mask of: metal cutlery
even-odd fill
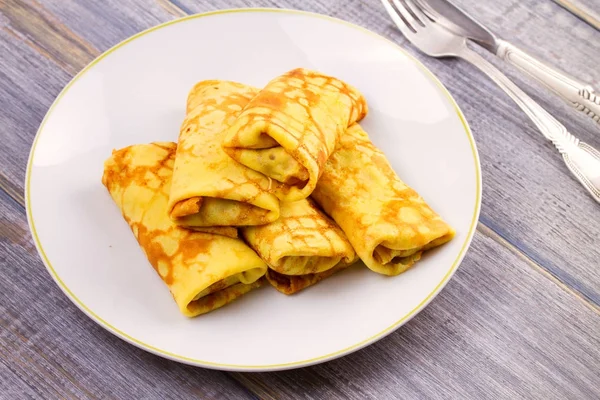
[[[578,110],[583,112],[600,124],[600,96],[595,93],[593,88],[551,67],[508,42],[497,37],[484,26],[448,0],[414,0],[417,4],[431,19],[461,36],[466,37],[474,41],[490,52],[518,68],[527,74],[534,78],[561,97],[566,102]]]
[[[486,74],[508,94],[530,118],[548,140],[552,142],[562,156],[568,168],[576,178],[596,201],[600,204],[600,152],[591,146],[582,142],[567,131],[567,129],[495,67],[476,52],[467,47],[467,37],[456,33],[437,23],[425,13],[414,0],[382,0],[383,5],[394,22],[407,39],[420,50],[429,56],[438,57],[458,57],[470,62]]]

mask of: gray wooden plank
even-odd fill
[[[59,20],[49,13],[34,0],[6,0],[1,3],[0,10],[5,21],[4,31],[13,35],[32,47],[39,53],[55,61],[67,71],[73,74],[77,72],[99,52],[86,42],[70,32]]]
[[[13,399],[34,399],[40,397],[39,391],[34,387],[30,386],[17,375],[13,371],[10,366],[5,363],[2,358],[0,361],[0,398]]]
[[[252,394],[225,373],[187,366],[160,358],[138,349],[115,337],[94,323],[75,307],[53,282],[37,255],[29,234],[23,208],[0,191],[0,269],[3,275],[0,284],[0,398],[150,398],[211,398],[236,399],[253,398]]]
[[[5,11],[6,4],[0,2],[0,58],[2,62],[0,66],[0,135],[2,142],[0,149],[0,186],[15,196],[22,197],[27,159],[33,138],[42,119],[51,103],[73,74],[60,67],[59,60],[52,59],[47,50],[43,56],[39,51],[40,46],[33,45],[31,41],[43,42],[34,38],[30,28],[28,36],[16,32]],[[74,66],[83,67],[91,58],[73,56],[68,63]],[[24,25],[23,21],[19,21],[20,25]],[[68,62],[62,56],[63,62]]]
[[[85,36],[89,35],[106,40],[99,42],[99,47],[104,50],[131,35],[156,24],[172,18],[176,15],[181,16],[182,12],[168,2],[160,1],[130,1],[125,8],[121,2],[103,3],[82,1],[66,3],[62,1],[40,3],[35,0],[5,0],[0,3],[0,58],[2,62],[0,70],[0,130],[3,144],[0,148],[0,187],[21,201],[27,160],[31,143],[39,125],[53,100],[72,77],[100,53],[96,46],[86,41]],[[79,36],[63,23],[60,18],[68,18],[71,23],[80,22],[78,26],[85,35]],[[53,6],[60,13],[58,18],[50,10]]]
[[[496,241],[493,232],[486,229],[476,234],[473,248],[449,284],[428,307],[399,330],[372,346],[346,357],[316,366],[297,370],[272,373],[239,374],[239,378],[262,398],[310,399],[323,398],[366,399],[400,398],[415,399],[597,399],[600,395],[600,337],[600,314],[528,265],[528,261]]]
[[[10,180],[7,176],[4,175],[3,171],[0,170],[0,188],[8,194],[12,198],[22,205],[25,204],[24,195],[19,186],[19,185]]]
[[[67,4],[62,0],[42,0],[43,6],[54,15],[73,32],[95,47],[104,50],[143,30],[177,17],[185,15],[182,11],[172,4],[165,0],[129,0],[126,4],[119,0],[108,0],[100,2],[92,2],[85,0],[72,0]],[[221,3],[225,6],[226,2]]]
[[[572,13],[582,20],[599,30],[600,30],[600,6],[596,0],[553,0],[558,4]]]

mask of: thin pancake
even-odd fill
[[[268,191],[272,185],[269,178],[234,161],[223,151],[221,144],[227,128],[232,125],[239,113],[258,92],[257,89],[235,82],[211,80],[199,82],[189,93],[187,103],[187,115],[181,127],[168,207],[170,216],[176,224],[188,227],[220,227],[264,224],[276,220],[279,215],[279,200]]]
[[[422,252],[447,242],[454,237],[455,231],[437,215],[414,190],[407,186],[395,173],[382,152],[373,145],[367,134],[358,124],[353,124],[340,139],[338,147],[329,160],[312,196],[344,231],[356,251],[365,264],[374,271],[386,275],[396,275],[403,272],[420,259]]]
[[[175,225],[167,215],[167,204],[176,148],[176,143],[165,142],[130,146],[114,152],[105,163],[102,181],[120,210],[151,264],[170,290],[182,314],[191,317],[206,313],[222,306],[261,285],[268,266],[242,240],[215,234],[191,231]]]
[[[267,225],[240,228],[241,233],[247,242],[268,265],[273,272],[269,281],[280,291],[289,294],[315,283],[332,274],[334,269],[352,264],[358,257],[341,229],[317,207],[311,199],[306,199],[295,202],[281,204],[281,218]],[[273,284],[281,282],[284,278],[292,284],[278,285]]]
[[[325,279],[342,270],[350,265],[342,262],[330,269],[319,273],[312,273],[304,275],[287,275],[279,273],[271,269],[268,269],[266,276],[267,281],[278,291],[287,295],[292,295]]]
[[[281,183],[273,190],[281,200],[289,202],[307,198],[313,190],[328,158],[333,151],[339,136],[353,123],[364,117],[367,112],[366,102],[362,95],[353,87],[335,78],[305,69],[295,69],[271,81],[250,102],[230,129],[223,142],[223,148],[232,158],[254,170],[258,171]]]

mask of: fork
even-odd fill
[[[394,22],[403,34],[414,46],[427,55],[438,58],[443,57],[456,57],[466,60],[474,65],[487,75],[510,96],[532,121],[546,138],[551,141],[562,156],[567,167],[576,178],[596,201],[600,204],[600,152],[593,147],[581,141],[570,133],[564,126],[519,88],[500,71],[481,56],[467,46],[467,39],[463,36],[457,34],[438,24],[427,16],[425,12],[412,0],[382,0],[383,5]]]

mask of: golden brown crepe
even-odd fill
[[[227,128],[232,125],[244,106],[258,93],[257,89],[235,82],[211,80],[199,82],[190,92],[187,101],[187,115],[181,127],[168,207],[170,217],[179,225],[204,230],[206,226],[221,232],[233,229],[224,227],[264,224],[276,220],[279,215],[279,201],[275,195],[268,193],[272,183],[269,178],[236,162],[223,151],[221,144]]]
[[[247,242],[268,265],[273,272],[267,278],[277,289],[287,294],[293,293],[317,282],[332,274],[336,270],[349,265],[358,259],[354,250],[341,229],[317,207],[311,199],[304,199],[296,202],[281,203],[281,216],[278,220],[266,225],[240,228],[241,233]]]
[[[367,104],[362,95],[353,87],[335,78],[302,68],[290,71],[270,81],[249,103],[229,130],[223,142],[223,148],[232,158],[254,170],[258,171],[282,184],[275,187],[274,192],[281,200],[289,202],[304,199],[312,192],[328,158],[333,151],[339,136],[353,123],[364,117],[367,112]]]
[[[343,230],[356,251],[365,264],[373,271],[387,275],[396,275],[405,271],[420,258],[423,251],[440,245],[452,239],[456,232],[434,212],[416,192],[401,181],[392,168],[382,152],[373,145],[367,134],[358,124],[354,124],[341,137],[336,150],[330,158],[312,196]]]
[[[242,240],[220,235],[188,230],[175,225],[167,215],[167,204],[176,149],[176,143],[165,142],[130,146],[114,152],[105,164],[102,180],[128,223],[151,264],[170,290],[182,313],[190,317],[203,314],[225,305],[251,290],[261,285],[268,266]]]
[[[318,273],[311,273],[304,275],[287,275],[279,273],[271,269],[268,269],[266,276],[267,281],[278,291],[287,295],[291,295],[315,284],[329,277],[352,264],[348,264],[341,262],[336,266],[328,270]]]

